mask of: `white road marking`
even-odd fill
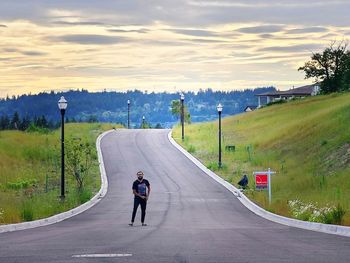
[[[78,258],[105,258],[122,257],[128,257],[133,255],[131,254],[83,254],[81,255],[74,255],[71,257]]]

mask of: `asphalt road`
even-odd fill
[[[29,230],[0,234],[0,263],[23,262],[190,262],[350,262],[350,238],[342,237],[287,227],[268,221],[257,216],[244,207],[230,192],[207,176],[171,145],[167,138],[168,130],[119,130],[104,137],[102,141],[102,148],[109,184],[108,194],[102,201],[89,210],[75,217],[53,225]],[[140,224],[140,210],[137,215],[134,227],[128,226],[131,216],[133,201],[131,186],[138,170],[144,170],[145,178],[150,181],[152,190],[147,209],[146,221],[149,225],[143,228]],[[91,255],[96,257],[80,257],[80,255]]]

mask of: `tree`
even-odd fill
[[[19,113],[16,111],[13,116],[11,120],[10,127],[10,129],[14,129],[18,130],[20,125],[20,120]]]
[[[98,121],[98,119],[96,115],[89,115],[88,120],[89,123],[97,123]]]
[[[8,116],[7,115],[3,115],[0,120],[0,129],[3,130],[9,129],[10,124],[10,120]]]
[[[345,90],[350,90],[350,55],[348,55],[346,60],[345,67],[345,71],[343,80],[342,85],[342,86],[344,89]]]
[[[321,83],[321,91],[325,94],[340,91],[345,89],[349,89],[349,85],[344,85],[348,76],[349,78],[349,63],[350,53],[347,49],[347,44],[343,44],[343,42],[336,46],[334,42],[321,53],[313,53],[310,61],[306,62],[304,66],[297,69],[300,71],[305,71],[305,79],[315,78],[315,81]]]
[[[160,123],[157,123],[155,127],[155,129],[162,129],[163,128]]]
[[[179,120],[181,117],[181,102],[178,100],[172,100],[171,105],[171,111],[172,115],[176,116]],[[187,123],[191,123],[191,118],[190,114],[186,105],[184,105],[184,121]]]
[[[97,157],[93,153],[93,147],[87,142],[82,141],[80,138],[70,138],[66,143],[66,161],[67,159],[66,165],[68,172],[72,174],[76,181],[78,190],[82,191],[84,185],[84,181],[89,172],[92,165],[93,159]]]
[[[30,116],[26,116],[24,117],[23,117],[19,127],[20,130],[24,131],[29,128],[31,121],[29,117]]]

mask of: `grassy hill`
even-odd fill
[[[321,212],[328,207],[336,207],[335,216],[346,213],[340,223],[350,226],[350,93],[314,97],[271,106],[260,109],[254,112],[246,113],[223,119],[223,150],[226,145],[236,145],[236,152],[223,152],[223,169],[217,169],[218,149],[218,122],[195,124],[186,127],[185,141],[182,145],[207,166],[235,186],[245,172],[249,178],[249,188],[246,192],[251,199],[260,205],[271,211],[282,215],[315,221],[305,215],[300,215],[303,211],[295,211],[291,202],[304,204],[298,208],[302,210],[308,207],[317,207]],[[272,203],[269,205],[266,191],[255,191],[253,171],[270,168],[278,173],[272,177]],[[180,143],[181,130],[179,126],[173,130],[173,137]],[[331,219],[330,223],[334,223]]]
[[[0,224],[9,223],[14,223],[47,217],[72,208],[90,199],[100,188],[100,176],[96,151],[95,142],[98,135],[104,131],[112,128],[111,124],[74,124],[70,123],[65,126],[65,135],[66,143],[70,140],[77,139],[83,143],[90,144],[92,151],[92,166],[86,179],[83,191],[77,191],[76,183],[74,178],[70,172],[66,170],[66,199],[63,203],[59,201],[60,189],[60,129],[49,133],[10,131],[0,131]]]

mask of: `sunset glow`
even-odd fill
[[[132,89],[175,92],[181,90],[195,90],[210,88],[217,90],[231,90],[273,85],[280,89],[286,89],[312,82],[304,79],[303,73],[296,70],[310,57],[311,52],[319,51],[334,41],[348,40],[350,33],[348,19],[349,1],[257,1],[197,1],[193,0],[171,1],[75,1],[74,5],[71,1],[5,1],[0,2],[0,73],[0,97],[28,93],[37,93],[42,91],[76,89],[87,89],[91,91],[111,90],[124,91]]]

